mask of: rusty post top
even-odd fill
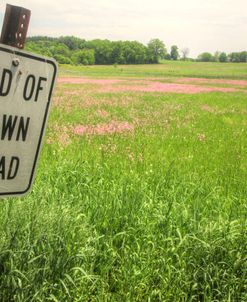
[[[5,15],[3,25],[0,42],[3,44],[9,45],[23,50],[25,42],[29,24],[31,13],[31,11],[22,7],[14,6],[7,4],[6,7]]]

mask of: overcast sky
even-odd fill
[[[158,38],[164,41],[168,49],[175,43],[180,48],[188,47],[190,50],[190,56],[194,57],[204,51],[214,52],[218,50],[227,52],[247,50],[247,0],[90,0],[59,0],[55,2],[54,0],[13,0],[10,4],[22,6],[32,11],[31,21],[29,31],[29,35],[44,35],[51,36],[72,35],[87,39],[93,39],[98,38],[114,40],[137,40],[146,44],[151,38]],[[0,9],[0,23],[2,23],[6,2],[1,0]]]

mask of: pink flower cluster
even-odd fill
[[[223,92],[233,92],[238,90],[232,87],[227,87],[205,86],[207,84],[225,84],[246,87],[247,81],[241,80],[208,79],[202,78],[182,78],[174,79],[175,83],[167,83],[155,81],[149,79],[145,80],[135,79],[99,79],[87,78],[73,77],[71,78],[67,77],[63,77],[58,79],[58,83],[88,84],[98,84],[100,87],[94,87],[94,90],[98,88],[100,92],[123,92],[127,91],[148,92],[180,93],[191,94],[212,92],[216,91]],[[206,84],[203,86],[199,84]]]
[[[98,84],[100,85],[113,84],[121,82],[121,80],[119,79],[92,79],[88,78],[72,77],[60,77],[62,78],[58,78],[57,82],[59,83],[66,84]]]
[[[247,89],[247,81],[245,80],[238,80],[220,79],[216,79],[198,78],[178,78],[176,81],[176,82],[181,83],[187,83],[210,84],[224,84],[238,86],[246,87]]]
[[[201,86],[182,84],[171,83],[167,83],[153,82],[154,83],[149,83],[145,86],[137,85],[132,85],[134,86],[129,85],[113,86],[115,87],[110,86],[106,86],[101,90],[104,92],[121,92],[128,91],[149,92],[158,92],[177,93],[192,94],[208,92],[233,92],[237,90],[233,88],[217,87],[211,87]]]

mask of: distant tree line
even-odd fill
[[[149,42],[147,46],[146,46],[139,42],[135,41],[113,41],[96,39],[96,40],[87,41],[76,37],[70,36],[55,38],[37,36],[29,38],[25,49],[29,51],[38,53],[42,55],[54,57],[59,63],[64,64],[86,65],[101,64],[134,64],[157,63],[162,59],[164,59],[167,52],[164,43],[158,39],[154,39]]]
[[[203,62],[232,62],[234,63],[247,62],[247,51],[243,51],[241,52],[234,52],[227,55],[225,52],[216,52],[214,55],[208,52],[205,52],[199,55],[197,60]]]
[[[189,50],[188,48],[181,49],[180,52],[176,45],[172,45],[170,52],[168,52],[163,42],[158,39],[153,39],[146,45],[136,41],[113,41],[96,39],[88,41],[72,36],[64,36],[56,38],[40,36],[29,37],[26,46],[26,50],[50,57],[54,57],[60,64],[87,65],[91,65],[96,64],[100,65],[113,64],[153,64],[158,63],[162,60],[194,60],[188,58]],[[232,62],[247,62],[247,52],[233,53],[227,56],[225,53],[217,53],[214,55],[205,52],[198,57],[197,61],[210,62],[216,61],[223,62],[229,61]]]

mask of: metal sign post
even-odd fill
[[[30,11],[20,7],[7,5],[1,37],[0,52],[0,100],[1,104],[0,109],[0,197],[17,196],[27,193],[30,189],[33,181],[48,117],[52,93],[54,87],[57,70],[56,62],[52,59],[45,58],[20,50],[24,47],[30,16]]]
[[[3,25],[0,42],[3,44],[15,47],[23,50],[25,42],[29,24],[31,13],[31,11],[22,7],[14,6],[7,4],[5,14]]]

